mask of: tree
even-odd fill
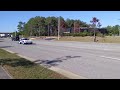
[[[46,32],[48,32],[48,36],[50,36],[50,26],[52,22],[52,21],[51,17],[47,17],[45,21],[45,23],[48,28],[47,27],[48,31]]]
[[[113,34],[112,30],[112,26],[107,26],[106,28],[109,35],[111,36]]]
[[[67,28],[75,27],[74,26],[74,20],[72,19],[68,19],[66,20]]]
[[[19,32],[24,30],[24,28],[25,22],[20,22],[22,21],[18,22],[19,23],[17,27],[19,28],[17,28]]]
[[[36,27],[37,32],[38,31],[40,37],[41,32],[43,35],[45,31],[45,17],[41,17],[37,16],[35,17]]]
[[[114,35],[115,37],[115,35],[119,35],[119,25],[115,25],[114,27],[113,25],[112,31]]]
[[[74,34],[77,30],[77,33],[79,31],[80,33],[80,29],[81,21],[79,20],[75,20],[74,23]]]
[[[57,23],[58,19],[55,17],[47,17],[46,20],[46,24],[48,28],[47,27],[48,31],[47,29],[48,33],[48,36],[52,34],[53,35],[57,35]]]
[[[23,35],[24,28],[25,24],[25,22],[19,21],[21,22],[17,22],[19,23],[17,27],[18,31],[19,34],[22,35]]]
[[[49,35],[47,36],[52,35],[57,35],[58,23],[58,18],[53,16],[51,17],[47,17],[35,16],[37,17],[33,17],[28,20],[29,21],[25,23],[23,22],[19,22],[18,29],[18,31],[23,33],[25,35],[30,36],[34,36]],[[74,26],[74,21],[76,21],[72,19],[68,19],[65,21],[63,17],[60,17],[60,34],[62,35],[65,30],[67,30],[67,28],[71,28],[71,31]],[[77,24],[75,25],[82,26],[87,26],[87,25],[86,23],[79,20],[76,20]]]
[[[118,25],[114,25],[116,26],[107,26],[106,28],[108,32],[108,33],[110,36],[112,35],[116,36],[114,35],[119,35],[119,28],[120,26]]]

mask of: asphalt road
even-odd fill
[[[54,66],[71,72],[84,77],[91,79],[120,79],[120,44],[108,44],[110,43],[105,44],[99,43],[81,42],[71,42],[59,41],[41,40],[34,40],[34,43],[36,44],[30,45],[21,45],[16,41],[11,41],[11,39],[4,39],[3,42],[0,42],[0,47],[5,49],[10,50],[16,53],[29,57],[34,59],[33,61],[35,62],[49,67]]]

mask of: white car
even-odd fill
[[[19,42],[19,44],[32,44],[32,40],[30,40],[26,38],[21,38]]]

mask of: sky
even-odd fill
[[[37,16],[41,16],[45,17],[52,16],[58,17],[61,16],[66,20],[67,18],[72,19],[78,19],[87,23],[88,24],[90,24],[90,20],[92,20],[92,17],[98,17],[96,18],[100,19],[100,21],[102,25],[102,27],[105,27],[109,25],[113,26],[116,25],[120,25],[120,11],[0,11],[0,32],[12,32],[17,31],[17,26],[19,21],[26,22],[31,18]]]

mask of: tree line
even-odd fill
[[[110,26],[104,27],[107,29],[109,37],[110,36],[118,36],[119,34],[120,26],[118,25],[114,25],[116,26]]]
[[[29,22],[24,22],[20,21],[18,24],[17,29],[18,29],[18,33],[16,33],[20,35],[31,36],[48,36],[52,35],[50,36],[55,36],[57,35],[58,27],[58,17],[53,17],[55,16],[49,17],[45,17],[38,16],[31,18],[27,21]],[[60,17],[60,34],[62,35],[64,30],[66,30],[68,28],[72,28],[74,27],[74,23],[79,26],[84,27],[88,27],[89,25],[84,22],[80,20],[66,19],[65,21],[63,17]]]
[[[54,16],[49,17],[35,16],[37,17],[33,17],[28,20],[28,22],[21,22],[23,21],[18,22],[18,27],[17,25],[18,32],[17,30],[17,35],[32,36],[57,36],[58,32],[57,34],[58,30],[58,17],[54,17]],[[68,34],[63,34],[64,31],[69,28],[72,28],[77,27],[75,28],[82,27],[90,27],[90,24],[87,24],[87,23],[80,20],[76,20],[70,19],[69,18],[65,20],[63,17],[60,17],[60,35],[65,35],[70,36],[68,35],[72,36],[70,35],[75,36],[86,36],[93,35],[93,33],[90,33],[85,30],[86,31],[75,34],[74,33]],[[109,36],[115,35],[113,36],[119,35],[119,31],[120,27],[119,25],[114,25],[116,26],[110,26],[104,27],[107,31],[106,35],[111,35]],[[98,25],[100,25],[99,22]],[[93,20],[94,22],[94,17]]]

